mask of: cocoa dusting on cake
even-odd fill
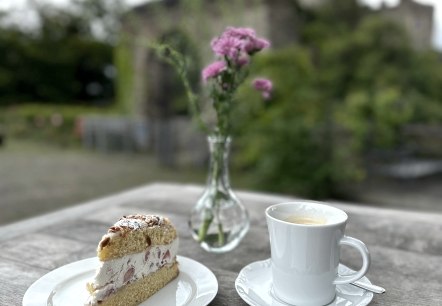
[[[167,223],[167,219],[163,217],[154,215],[143,215],[138,214],[134,215],[123,216],[118,222],[116,222],[113,226],[109,228],[108,232],[114,233],[120,231],[124,229],[136,230],[141,228],[148,227],[160,226]]]

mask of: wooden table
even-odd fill
[[[51,270],[71,262],[90,257],[95,256],[97,243],[108,227],[123,215],[134,213],[156,213],[169,216],[178,229],[180,238],[180,249],[179,254],[195,259],[210,268],[218,278],[219,291],[211,305],[246,305],[237,294],[234,287],[234,282],[240,269],[251,262],[269,258],[270,254],[264,211],[267,206],[278,202],[290,200],[290,198],[247,192],[237,192],[249,211],[251,218],[251,228],[241,244],[232,252],[221,255],[209,254],[202,250],[192,239],[187,228],[187,220],[189,211],[202,191],[201,187],[184,185],[154,184],[45,215],[10,225],[0,227],[0,306],[21,305],[23,296],[29,286],[36,280]],[[372,254],[372,266],[367,276],[374,283],[387,288],[386,294],[374,297],[372,305],[442,305],[442,214],[420,213],[376,208],[332,202],[331,204],[346,211],[350,217],[347,234],[361,239],[366,243]],[[342,253],[342,262],[357,270],[360,259],[356,251],[345,248]]]

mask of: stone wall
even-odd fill
[[[383,7],[380,12],[383,16],[396,22],[404,27],[408,33],[414,48],[418,50],[423,50],[431,48],[432,43],[433,23],[433,7],[430,5],[426,5],[418,3],[412,0],[402,0],[397,6],[390,8]]]

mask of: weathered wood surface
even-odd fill
[[[23,296],[29,286],[37,279],[53,269],[74,261],[94,256],[97,242],[110,225],[123,215],[134,213],[157,213],[169,216],[180,232],[180,254],[197,260],[213,270],[219,281],[219,293],[210,305],[246,305],[237,294],[234,287],[234,282],[240,269],[251,262],[268,258],[270,254],[267,230],[264,215],[265,208],[271,204],[294,199],[285,197],[245,192],[238,193],[250,212],[251,220],[251,229],[238,248],[228,254],[218,255],[206,253],[191,239],[187,226],[187,219],[189,211],[202,191],[201,187],[183,185],[155,184],[87,203],[78,206],[6,226],[0,228],[0,306],[21,305]],[[351,216],[346,233],[365,241],[372,254],[372,265],[368,274],[371,281],[386,288],[387,292],[383,295],[374,297],[372,305],[442,305],[442,214],[432,214],[374,208],[334,202],[330,203],[344,210]],[[350,249],[345,248],[342,253],[342,261],[350,267],[357,268],[360,262],[359,254]]]

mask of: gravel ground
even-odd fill
[[[205,180],[205,169],[196,170],[192,169],[177,170],[160,168],[153,157],[140,154],[125,155],[121,154],[105,154],[83,151],[79,149],[62,149],[35,143],[19,141],[11,141],[4,147],[0,147],[0,225],[68,206],[102,196],[107,195],[155,181],[170,181],[202,184]]]
[[[177,170],[160,167],[152,156],[140,154],[104,154],[76,149],[63,149],[36,143],[20,141],[9,141],[6,146],[0,148],[0,225],[41,214],[149,183],[162,181],[204,184],[207,170],[194,168]],[[382,178],[373,178],[362,184],[345,188],[348,193],[353,195],[347,201],[368,205],[413,210],[435,211],[442,212],[442,175],[416,180],[394,180]],[[238,189],[251,189],[243,175],[232,175],[233,185]]]
[[[438,212],[442,212],[442,174],[438,174],[416,179],[397,179],[382,177],[372,177],[363,183],[359,184],[348,189],[352,195],[353,200],[367,205],[419,211]]]

